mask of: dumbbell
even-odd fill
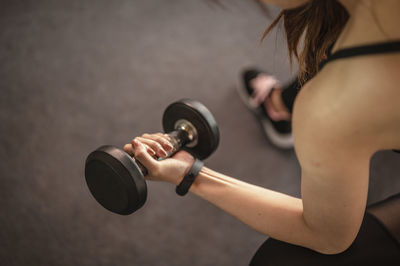
[[[106,209],[117,214],[126,215],[130,214],[142,207],[146,200],[147,196],[147,187],[144,176],[147,175],[147,169],[127,153],[117,147],[106,145],[100,147],[88,155],[85,165],[85,178],[89,189],[94,198]],[[219,143],[219,132],[217,124],[211,112],[201,103],[195,100],[187,99],[182,99],[171,104],[165,109],[162,120],[163,129],[170,137],[173,150],[168,157],[182,149],[192,154],[193,156],[202,160],[211,155],[216,149]]]

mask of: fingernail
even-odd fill
[[[166,157],[168,155],[164,150],[160,150],[161,155],[162,157]]]
[[[168,143],[165,145],[167,150],[170,151],[174,148],[173,147],[171,144]]]

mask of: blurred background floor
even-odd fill
[[[265,28],[271,21],[253,1],[222,1],[226,9],[201,0],[71,1],[50,1],[0,1],[0,8],[0,179],[0,263],[4,265],[246,265],[258,247],[266,238],[208,203],[191,195],[181,198],[176,195],[173,186],[161,183],[148,183],[149,195],[146,205],[132,216],[119,216],[106,211],[96,203],[89,193],[83,177],[84,162],[88,153],[104,143],[121,146],[134,136],[147,132],[158,132],[161,128],[161,116],[164,109],[171,102],[184,97],[200,100],[210,108],[219,123],[221,138],[220,147],[206,162],[206,166],[240,179],[296,196],[300,196],[300,169],[294,151],[281,151],[274,148],[264,137],[257,122],[240,101],[235,90],[239,72],[244,66],[255,65],[268,70],[284,82],[292,76],[282,35],[274,32],[259,46],[259,40]],[[400,191],[400,154],[382,150],[372,158],[369,204]],[[272,18],[279,11],[271,7],[270,11]]]

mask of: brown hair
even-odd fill
[[[265,31],[263,35],[262,40],[277,25],[282,17],[287,40],[289,56],[291,64],[293,56],[298,60],[299,70],[298,76],[300,83],[304,83],[315,75],[318,71],[318,64],[327,57],[328,50],[334,43],[340,34],[348,19],[349,15],[345,8],[336,0],[311,0],[302,6],[291,9],[282,10],[277,17]],[[300,42],[304,34],[301,53],[299,53]]]

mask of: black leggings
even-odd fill
[[[383,265],[387,266],[396,265],[400,265],[400,241],[399,243],[400,232],[399,219],[400,193],[385,200],[375,204],[368,208],[366,212],[359,232],[353,244],[344,252],[336,255],[324,255],[306,248],[286,243],[275,239],[269,238],[258,250],[251,261],[250,266],[298,266],[302,265],[306,266],[321,265],[327,266],[334,265],[364,265]]]

